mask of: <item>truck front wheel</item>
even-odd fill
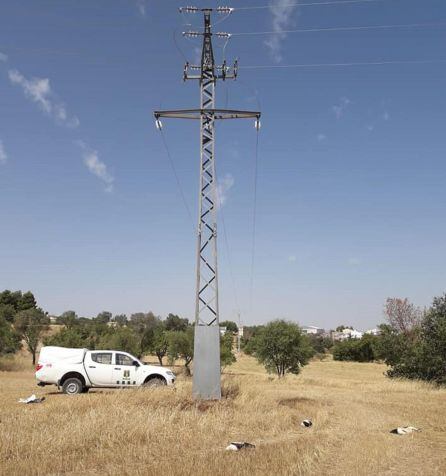
[[[152,378],[147,381],[144,383],[144,387],[157,387],[166,385],[166,383],[165,379],[157,377],[156,378]]]
[[[63,384],[62,389],[64,394],[73,395],[78,394],[83,392],[83,385],[81,381],[77,378],[68,378]]]

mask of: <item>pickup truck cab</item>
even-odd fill
[[[87,393],[90,388],[112,388],[167,385],[173,385],[175,381],[175,374],[170,370],[163,367],[146,365],[132,355],[125,352],[110,350],[104,350],[72,349],[60,347],[46,346],[41,349],[35,374],[39,386],[56,385],[67,394]]]

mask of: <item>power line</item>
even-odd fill
[[[270,69],[307,68],[339,67],[369,66],[386,65],[408,65],[431,64],[442,64],[446,63],[446,59],[435,59],[431,60],[397,60],[381,61],[359,62],[350,62],[328,63],[318,63],[296,64],[265,65],[248,65],[239,67],[239,69]]]
[[[296,3],[298,2],[286,4],[280,6],[285,8],[290,7],[290,8],[295,7],[324,6],[336,5],[349,4],[374,3],[386,1],[387,0],[334,0],[336,1],[325,2],[300,3]],[[261,6],[241,7],[236,7],[233,9],[239,11],[242,10],[251,10],[270,9],[272,5],[259,5]]]
[[[262,35],[281,34],[298,33],[321,32],[351,31],[372,30],[390,29],[409,28],[441,27],[446,26],[446,22],[437,22],[435,23],[424,23],[402,24],[378,25],[343,27],[333,27],[315,28],[287,30],[264,31],[256,32],[240,32],[231,34],[231,36],[247,36]]]
[[[255,152],[254,175],[254,182],[253,205],[252,235],[251,244],[252,249],[251,252],[250,283],[250,310],[252,313],[253,303],[254,279],[255,259],[256,235],[256,229],[257,207],[257,195],[258,173],[258,161],[259,139],[259,130],[257,127],[256,140]]]
[[[178,189],[182,198],[183,203],[188,214],[192,225],[194,227],[193,223],[192,215],[184,193],[184,191],[181,185],[178,174],[169,149],[167,143],[165,136],[161,127],[159,129],[162,138],[162,142],[164,146],[167,157],[172,171],[175,178]]]

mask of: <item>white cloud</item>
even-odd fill
[[[390,115],[388,111],[385,111],[383,114],[383,120],[385,121],[389,121],[390,119]]]
[[[295,255],[291,255],[288,257],[288,261],[291,262],[296,262],[297,258]]]
[[[373,132],[375,128],[376,127],[372,124],[367,125],[366,127],[369,132]]]
[[[350,99],[346,97],[342,97],[337,105],[332,106],[332,110],[338,120],[344,115],[345,111],[351,103]]]
[[[228,192],[233,186],[235,182],[234,177],[230,174],[226,174],[223,178],[218,181],[217,189],[218,201],[218,206],[221,207],[226,203],[228,196]]]
[[[8,158],[6,152],[4,148],[3,142],[4,141],[0,140],[0,164],[4,164],[6,163]]]
[[[319,142],[326,141],[327,137],[325,134],[321,133],[320,132],[317,136],[318,143]]]
[[[146,12],[147,4],[146,0],[137,0],[136,3],[136,5],[140,14],[143,16],[146,16]]]
[[[107,169],[106,164],[99,159],[99,155],[97,151],[90,148],[82,141],[78,141],[77,143],[82,149],[84,163],[90,172],[98,178],[104,183],[106,192],[112,192],[114,185],[114,178]]]
[[[27,79],[18,71],[14,69],[8,71],[9,78],[12,84],[21,86],[26,97],[37,104],[44,112],[55,119],[58,124],[63,124],[69,127],[76,128],[79,124],[79,119],[74,116],[69,118],[64,104],[58,100],[51,88],[49,78],[35,78]]]
[[[282,53],[281,55],[282,43],[287,35],[284,31],[291,26],[294,22],[292,14],[295,9],[290,6],[290,0],[270,0],[270,11],[272,15],[272,29],[274,33],[271,37],[264,42],[269,49],[271,57],[276,63],[280,63],[282,60]]]
[[[0,53],[0,61],[3,62],[7,62],[8,60],[8,56],[5,54],[1,52]]]

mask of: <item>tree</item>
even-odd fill
[[[189,322],[187,318],[182,318],[177,315],[173,314],[170,313],[167,317],[165,321],[165,326],[167,331],[186,331],[189,325]]]
[[[136,356],[141,357],[145,353],[150,351],[150,347],[151,347],[155,329],[160,322],[160,318],[154,315],[150,310],[147,314],[143,313],[135,313],[130,316],[130,320],[127,325],[134,330],[136,334],[139,338],[139,350]]]
[[[75,311],[69,310],[70,311],[66,311],[59,316],[57,318],[56,322],[59,324],[65,325],[67,328],[71,328],[75,326],[78,322],[78,317]]]
[[[307,337],[311,346],[316,354],[324,354],[330,349],[333,347],[333,342],[331,338],[325,337],[321,335],[309,334]]]
[[[387,298],[385,306],[385,315],[389,324],[400,333],[409,334],[411,330],[420,325],[422,317],[422,312],[411,303],[407,298],[403,299],[397,298]]]
[[[227,332],[220,338],[220,364],[221,370],[235,362],[236,362],[236,358],[232,350],[233,344],[233,339],[232,334]]]
[[[236,323],[232,321],[227,320],[220,323],[220,327],[226,327],[226,331],[228,332],[235,333],[233,334],[238,333],[238,327]]]
[[[283,320],[277,320],[269,323],[265,326],[252,338],[254,341],[253,352],[258,361],[264,365],[267,371],[271,373],[276,372],[279,378],[283,377],[288,373],[298,374],[303,366],[307,364],[312,354],[312,350],[306,337],[302,334],[298,325],[294,323]]]
[[[103,311],[97,315],[95,319],[97,321],[103,323],[108,323],[111,321],[112,317],[112,313],[107,311]]]
[[[37,303],[35,298],[32,292],[31,291],[27,291],[22,295],[17,304],[18,308],[17,309],[18,311],[37,308]]]
[[[97,346],[96,349],[107,350],[115,350],[127,352],[133,355],[138,355],[139,349],[139,341],[138,337],[133,330],[127,327],[120,327],[118,328],[112,329],[101,337]]]
[[[418,379],[435,382],[439,384],[446,384],[446,294],[442,296],[434,298],[432,306],[425,314],[419,327],[411,330],[416,335],[406,340],[406,345],[400,358],[392,364],[392,368],[388,371],[388,375],[392,377],[403,377],[413,379]]]
[[[84,326],[78,325],[79,326],[65,328],[61,329],[58,333],[47,337],[43,339],[44,345],[51,346],[55,346],[71,348],[89,348],[89,338],[88,340],[89,332]]]
[[[117,323],[115,324],[121,327],[126,325],[128,321],[127,316],[124,314],[118,314],[120,315],[115,315],[113,318],[113,322]]]
[[[333,359],[341,361],[371,362],[375,360],[374,343],[377,337],[370,335],[365,335],[360,339],[350,339],[336,343],[333,348]]]
[[[189,327],[186,331],[170,331],[168,334],[168,352],[169,360],[171,363],[180,358],[184,360],[184,363],[186,375],[190,375],[190,370],[189,366],[193,359],[194,351],[194,331],[193,327]]]
[[[0,315],[0,355],[3,355],[13,353],[20,349],[21,346],[20,337],[14,330],[11,325],[4,317]]]
[[[12,304],[0,304],[0,319],[4,319],[6,321],[10,323],[14,321],[14,317],[17,311],[16,310]]]
[[[1,293],[0,294],[0,305],[11,305],[17,312],[19,309],[19,303],[22,298],[22,293],[21,291],[11,292],[10,290],[6,290]]]
[[[160,322],[155,328],[153,334],[153,338],[150,347],[150,352],[156,355],[161,366],[163,365],[163,358],[167,355],[168,347],[169,341],[168,343],[168,338],[164,323]]]
[[[265,327],[261,325],[259,326],[245,326],[243,329],[243,336],[241,340],[241,347],[247,355],[253,355],[255,351],[255,346],[256,342],[254,337]]]
[[[23,310],[17,313],[14,319],[14,327],[26,344],[28,349],[32,355],[32,361],[34,366],[36,359],[36,354],[38,345],[43,334],[49,327],[49,318],[39,309],[26,309],[28,310]]]

